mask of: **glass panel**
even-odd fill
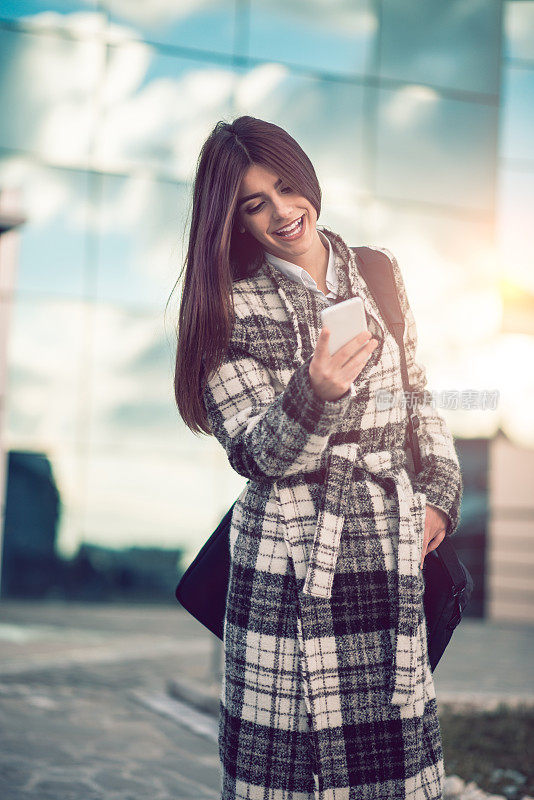
[[[8,447],[37,449],[46,451],[59,441],[71,443],[80,436],[84,410],[84,399],[87,395],[84,378],[86,366],[84,348],[85,307],[80,303],[60,301],[18,299],[13,306],[11,327],[9,333],[6,434]]]
[[[207,436],[195,437],[179,418],[174,398],[174,365],[176,342],[174,328],[176,320],[174,314],[169,314],[164,327],[163,313],[159,309],[151,314],[135,314],[109,305],[95,308],[94,321],[95,327],[92,377],[94,382],[91,391],[92,405],[91,442],[100,447],[124,448],[171,452],[188,451],[192,448],[204,451],[209,445]]]
[[[9,112],[3,114],[0,129],[0,146],[33,152],[57,164],[79,166],[86,163],[95,121],[94,95],[104,59],[104,46],[96,41],[74,41],[63,36],[30,34],[0,29],[0,107]]]
[[[335,0],[326,6],[319,2],[305,3],[283,0],[252,0],[250,7],[250,42],[248,54],[252,57],[308,67],[333,73],[351,74],[367,72],[377,26],[377,20],[371,0],[358,0],[351,2],[344,0]]]
[[[497,136],[498,108],[441,98],[433,89],[425,87],[405,87],[395,91],[379,90],[378,95],[377,194],[407,200],[415,200],[440,205],[446,205],[468,210],[491,211],[494,205],[495,185],[495,149]]]
[[[63,30],[80,37],[93,35],[104,30],[106,19],[105,14],[97,10],[97,0],[87,0],[83,2],[69,2],[69,0],[56,0],[56,2],[45,2],[45,0],[19,0],[15,3],[4,0],[0,0],[0,18],[7,19],[15,19],[26,27],[36,30]]]
[[[520,0],[516,1],[508,0],[504,5],[505,22],[504,27],[504,55],[510,58],[525,59],[534,59],[534,0]]]
[[[139,545],[171,548],[185,545],[190,556],[202,546],[238,494],[232,477],[225,481],[223,474],[211,461],[209,457],[198,457],[193,453],[180,458],[161,455],[133,457],[129,452],[104,452],[93,450],[88,452],[87,469],[87,489],[83,521],[84,541],[116,548]],[[239,485],[244,486],[244,478]]]
[[[382,76],[450,88],[491,93],[498,93],[500,66],[499,58],[501,32],[500,5],[499,0],[489,0],[485,2],[467,3],[462,0],[454,0],[444,3],[439,0],[426,0],[423,4],[417,0],[384,0],[382,5],[381,52],[380,72]]]
[[[157,3],[139,2],[132,0],[111,0],[108,4],[112,25],[110,36],[114,38],[121,34],[121,28],[125,36],[130,36],[156,43],[172,44],[230,54],[233,50],[235,18],[235,0],[205,0],[201,3],[181,3],[174,0],[161,0]]]
[[[47,454],[50,460],[56,485],[60,496],[61,510],[58,522],[56,541],[57,551],[62,558],[70,558],[77,552],[83,533],[83,522],[81,516],[86,488],[85,479],[86,456],[84,452],[59,442],[54,444]]]
[[[503,68],[502,120],[501,153],[505,158],[522,160],[526,159],[531,161],[534,168],[534,143],[533,139],[534,123],[534,104],[531,100],[534,96],[534,69],[525,69],[514,67]]]
[[[132,304],[142,308],[153,307],[162,313],[182,265],[181,237],[183,232],[188,193],[183,185],[155,181],[149,178],[102,176],[96,200],[98,210],[94,216],[94,229],[99,241],[96,260],[97,299],[123,306]]]
[[[450,348],[459,346],[463,333],[457,330],[454,319],[446,319],[447,325],[443,329],[443,320],[436,320],[435,309],[440,306],[450,309],[460,295],[482,288],[497,287],[498,269],[494,245],[492,221],[478,222],[426,210],[422,212],[377,200],[364,213],[364,239],[374,246],[387,248],[396,256],[404,277],[409,298],[428,335],[420,334],[420,347],[428,346],[428,355],[432,353],[444,356]],[[484,323],[481,314],[469,324],[480,327],[477,336],[485,337],[492,332],[495,321]]]
[[[39,292],[50,295],[80,298],[84,291],[84,277],[87,207],[87,173],[44,167],[22,158],[13,157],[0,159],[0,187],[13,187],[20,190],[22,211],[27,217],[26,223],[18,229],[20,236],[20,246],[16,276],[16,288],[18,293]]]
[[[501,301],[499,287],[499,267],[491,221],[476,222],[428,211],[422,213],[376,200],[365,216],[365,241],[377,247],[385,247],[395,255],[403,276],[409,300],[416,320],[418,335],[417,359],[426,367],[429,390],[458,392],[469,389],[480,390],[499,388],[500,379],[495,373],[495,354],[491,355],[499,340],[501,320]],[[476,409],[448,409],[438,406],[456,436],[493,436],[499,424],[499,411]]]
[[[487,369],[498,364],[499,370],[493,381],[500,389],[499,407],[502,430],[519,448],[534,448],[534,417],[532,413],[534,402],[534,372],[531,367],[534,362],[534,339],[533,335],[517,334],[503,334],[499,340],[498,347],[487,353]]]
[[[534,418],[532,411],[534,400],[534,374],[531,366],[534,361],[534,339],[533,332],[534,310],[534,275],[532,253],[532,223],[534,203],[534,170],[509,170],[502,168],[500,173],[498,207],[498,236],[501,270],[501,288],[503,300],[503,333],[500,338],[499,347],[494,356],[494,362],[499,364],[498,379],[502,385],[502,404],[503,428],[506,434],[521,447],[534,447]]]
[[[365,238],[362,234],[363,227],[362,224],[364,215],[363,211],[364,205],[345,205],[333,203],[322,202],[321,214],[317,224],[323,225],[339,234],[348,246],[358,246]]]
[[[325,201],[345,205],[352,205],[358,201],[360,192],[365,189],[364,158],[364,90],[359,86],[345,83],[316,80],[292,74],[285,68],[273,65],[263,65],[248,72],[240,78],[235,101],[235,116],[247,113],[273,122],[287,130],[296,140],[311,159],[323,191]]]
[[[501,259],[505,278],[515,286],[534,292],[534,275],[532,249],[532,224],[534,204],[534,171],[516,171],[501,169],[499,184],[498,230]]]
[[[104,110],[98,128],[94,162],[98,167],[112,171],[126,171],[139,166],[149,167],[163,174],[187,181],[194,171],[200,148],[217,120],[228,117],[236,74],[230,68],[157,54],[153,48],[141,43],[130,43],[110,47],[102,98]]]

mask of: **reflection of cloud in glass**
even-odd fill
[[[428,209],[420,210],[375,200],[365,213],[366,237],[378,246],[385,246],[395,254],[404,276],[410,300],[429,335],[433,350],[441,353],[444,344],[448,347],[459,343],[461,334],[446,320],[438,323],[433,309],[437,306],[448,309],[453,306],[458,296],[469,292],[493,290],[498,284],[499,269],[493,243],[493,229],[491,221],[476,221],[463,216],[453,216]]]
[[[268,0],[250,5],[250,29],[249,54],[256,59],[263,59],[310,67],[314,70],[324,70],[330,73],[353,74],[363,74],[368,68],[378,24],[375,10],[369,0],[364,0],[356,4],[350,0],[337,0],[329,2],[326,14],[323,0]]]
[[[69,217],[72,223],[75,219],[75,215],[71,214],[73,197],[69,188],[68,173],[38,165],[21,157],[11,156],[0,160],[0,184],[4,187],[19,187],[22,191],[22,202],[25,214],[30,224],[45,227],[60,213]]]
[[[162,314],[134,314],[109,306],[99,306],[95,312],[95,325],[93,375],[91,440],[100,446],[112,445],[133,449],[173,452],[211,448],[206,437],[198,439],[185,427],[176,410],[173,385],[174,355],[175,341],[170,333],[166,336],[163,329]]]
[[[534,168],[534,149],[532,132],[534,128],[534,104],[532,100],[534,96],[534,69],[508,66],[503,69],[502,113],[503,117],[502,132],[500,144],[500,152],[507,159],[530,161],[531,168]]]
[[[209,8],[213,9],[216,4],[213,0],[182,0],[178,3],[174,0],[151,0],[151,2],[132,2],[132,0],[110,0],[109,5],[113,13],[121,16],[140,26],[147,26],[167,24],[172,21],[182,19],[199,12],[204,9]]]
[[[321,29],[338,35],[349,34],[366,34],[375,32],[378,23],[377,18],[370,4],[364,0],[356,4],[351,0],[332,0],[329,4],[327,13],[325,13],[324,0],[279,0],[268,0],[258,5],[252,10],[257,13],[258,6],[275,17],[276,15],[292,17],[294,22],[298,20],[300,24]]]
[[[235,101],[238,107],[258,107],[273,94],[278,92],[283,82],[290,74],[289,68],[280,64],[269,63],[260,65],[239,76],[235,89]]]
[[[99,239],[99,245],[94,264],[96,275],[96,294],[99,300],[115,302],[119,305],[163,309],[177,277],[182,261],[181,237],[184,231],[186,203],[190,198],[185,187],[171,182],[156,181],[148,177],[129,177],[102,176],[98,203],[92,210],[92,226]]]
[[[504,5],[504,50],[504,55],[511,58],[524,59],[534,58],[534,0],[508,0]]]
[[[498,112],[496,107],[422,94],[419,87],[412,96],[405,113],[402,97],[406,97],[405,89],[378,90],[377,182],[376,191],[379,195],[480,212],[491,211],[494,205],[495,187],[495,143],[497,134]]]
[[[9,114],[3,114],[0,132],[0,142],[3,146],[36,152],[57,163],[78,164],[86,159],[95,123],[94,92],[103,66],[104,44],[89,39],[77,41],[51,34],[44,36],[0,29],[0,104],[3,109],[9,109]]]
[[[532,414],[532,408],[534,404],[534,374],[530,366],[534,361],[534,338],[526,335],[508,334],[501,334],[485,346],[466,350],[460,357],[459,372],[463,377],[459,385],[452,387],[462,389],[498,389],[500,394],[497,409],[493,411],[453,411],[449,418],[455,422],[454,430],[461,436],[493,436],[500,425],[509,438],[521,446],[534,447],[534,418]]]
[[[534,402],[532,370],[534,341],[532,337],[501,334],[502,300],[500,291],[501,263],[494,244],[491,224],[450,217],[427,211],[419,213],[376,201],[365,218],[368,241],[377,246],[385,246],[395,254],[404,277],[408,295],[417,323],[419,339],[418,356],[427,369],[429,388],[434,390],[499,389],[502,397],[497,410],[456,410],[445,413],[453,434],[460,436],[492,436],[500,425],[510,437],[521,443],[520,429],[525,441],[534,442],[534,420],[530,410]]]
[[[501,3],[487,0],[471,0],[467,2],[443,2],[412,0],[385,0],[381,5],[380,68],[382,75],[395,79],[463,90],[497,94],[499,84],[499,62],[497,57],[501,34]]]
[[[87,182],[88,177],[86,172],[42,166],[24,158],[7,158],[0,162],[0,186],[15,187],[20,191],[22,208],[28,220],[20,230],[20,248],[15,281],[17,292],[35,292],[73,298],[81,298],[84,292],[84,285],[86,261],[86,229],[84,215],[86,208]]]
[[[64,30],[81,37],[93,36],[100,33],[104,30],[106,22],[106,14],[95,11],[67,11],[63,13],[53,10],[22,14],[19,18],[26,25],[36,30]],[[3,8],[1,14],[3,15]]]
[[[507,170],[503,168],[501,172],[499,200],[498,230],[503,275],[534,293],[534,259],[532,251],[532,222],[534,215],[534,172]]]
[[[439,98],[438,92],[429,87],[412,85],[398,89],[383,106],[384,122],[400,128],[418,124],[424,119],[426,115],[432,113],[433,107]]]
[[[27,159],[13,157],[0,161],[0,186],[20,188],[27,223],[21,230],[21,245],[16,284],[18,290],[80,298],[88,296],[125,305],[163,308],[174,284],[182,261],[182,240],[189,195],[187,187],[168,181],[157,181],[149,177],[94,176],[88,186],[88,173],[40,166]],[[87,253],[87,232],[99,246]],[[89,188],[94,190],[87,200]]]
[[[45,301],[20,301],[14,305],[10,336],[6,430],[9,447],[30,446],[34,449],[46,449],[58,441],[65,440],[72,442],[79,434],[79,395],[82,373],[84,320],[83,305],[75,302]]]
[[[15,304],[10,340],[8,384],[7,431],[9,446],[28,446],[47,449],[57,443],[91,439],[99,445],[156,451],[181,452],[190,448],[196,451],[213,448],[207,437],[195,437],[183,424],[177,413],[173,393],[174,337],[163,329],[162,314],[130,314],[115,308],[102,306],[92,310],[82,303],[47,300],[20,300]],[[86,352],[86,325],[92,333],[92,352]]]
[[[152,458],[148,453],[137,456],[123,452],[106,452],[92,449],[88,453],[86,491],[82,528],[84,540],[115,547],[141,545],[169,547],[185,545],[192,550],[197,550],[206,538],[206,532],[213,529],[236,495],[236,484],[243,485],[243,478],[234,479],[221,473],[217,459],[198,458],[192,453],[187,457],[178,458],[157,453]]]
[[[233,52],[238,13],[234,0],[156,0],[156,2],[130,2],[130,0],[111,0],[107,3],[111,20],[116,21],[115,30],[106,32],[108,39],[116,41],[121,34],[123,27],[134,28],[137,37],[153,42],[201,49],[208,51],[229,54]]]
[[[202,143],[217,118],[228,115],[235,76],[232,69],[199,64],[192,66],[191,62],[168,56],[156,55],[147,45],[135,43],[110,48],[108,66],[103,90],[104,112],[96,142],[95,163],[109,170],[128,169],[136,165],[146,165],[183,180],[190,179]]]

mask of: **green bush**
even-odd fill
[[[525,795],[534,795],[534,708],[511,708],[501,704],[497,709],[489,711],[460,711],[442,706],[439,714],[444,753],[445,771],[446,775],[456,774],[466,781],[475,781],[480,788],[491,793],[504,795],[509,800],[520,800]]]

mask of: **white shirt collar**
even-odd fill
[[[268,261],[282,272],[289,278],[297,282],[301,283],[307,288],[319,294],[324,294],[318,287],[316,282],[308,272],[303,268],[293,263],[273,255],[265,250],[264,252],[265,256]],[[338,288],[338,283],[337,274],[335,268],[335,259],[333,249],[329,237],[319,231],[322,240],[328,242],[329,256],[326,277],[326,284],[329,290],[326,297],[332,299],[337,298]]]

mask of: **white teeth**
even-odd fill
[[[292,224],[292,225],[282,229],[280,229],[274,233],[280,234],[284,234],[292,232],[296,230],[299,226],[301,222],[302,218],[301,216],[295,223]]]

